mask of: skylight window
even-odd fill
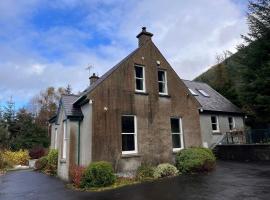
[[[189,88],[188,88],[192,95],[197,96],[198,94],[193,90]]]
[[[206,97],[210,97],[208,93],[207,93],[203,90],[202,89],[198,89],[198,90],[202,95]]]

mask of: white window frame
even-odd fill
[[[179,123],[179,127],[180,133],[173,133],[171,130],[172,134],[171,132],[172,135],[176,134],[180,135],[180,137],[181,147],[179,148],[173,148],[173,152],[176,152],[181,150],[184,149],[184,142],[183,133],[182,122],[182,118],[175,117],[171,117],[170,120],[173,119],[178,119]],[[171,121],[170,122],[171,124]],[[172,144],[173,146],[173,143]]]
[[[67,122],[65,119],[63,122],[63,140],[62,155],[62,159],[66,159],[67,157],[67,144],[68,140],[67,133]]]
[[[211,122],[211,126],[212,132],[217,133],[221,132],[220,131],[219,122],[219,120],[217,115],[211,115],[210,120]],[[216,119],[216,123],[213,123],[212,121],[212,117],[215,117]],[[216,124],[217,130],[213,130],[213,126],[212,125],[215,124]]]
[[[138,153],[137,140],[137,119],[136,115],[122,115],[121,118],[122,121],[122,117],[126,117],[124,116],[130,117],[134,117],[134,133],[122,133],[122,129],[121,132],[121,136],[126,134],[129,135],[133,134],[134,136],[134,150],[130,151],[122,151],[123,156],[124,155],[129,154],[134,154]],[[122,147],[122,142],[121,144],[121,149]]]
[[[55,128],[55,136],[54,141],[55,139],[54,144],[54,148],[57,149],[58,145],[57,146],[58,140],[58,130],[59,129]]]
[[[135,90],[136,92],[140,92],[144,93],[146,92],[145,77],[145,67],[141,65],[136,65],[134,66],[134,70],[135,76],[134,74],[135,80]],[[138,91],[136,82],[137,78],[139,80],[144,80],[142,81],[143,85],[143,90],[139,90]],[[136,67],[141,67],[142,69],[142,76],[143,76],[142,78],[138,77],[136,77]]]
[[[161,95],[168,95],[167,79],[167,71],[162,69],[158,69],[158,73],[160,71],[164,72],[164,76],[165,80],[163,81],[159,81],[158,79],[158,84],[161,83],[162,83],[166,86],[164,88],[165,90],[166,91],[162,92],[159,91],[160,96]],[[158,86],[158,91],[159,89],[159,84]]]
[[[230,116],[228,118],[229,129],[231,132],[234,128],[235,130],[236,125],[235,127],[235,121],[234,117]],[[230,123],[229,118],[232,118],[232,129],[230,129]]]

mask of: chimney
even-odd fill
[[[144,45],[144,44],[150,40],[152,39],[150,38],[154,35],[151,33],[146,31],[146,27],[142,27],[142,31],[136,36],[138,39],[139,48],[140,47]]]
[[[90,82],[90,86],[91,85],[100,78],[98,77],[94,72],[93,75],[89,77]]]

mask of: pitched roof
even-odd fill
[[[183,81],[188,88],[194,91],[197,95],[193,95],[198,101],[201,105],[203,110],[208,111],[220,112],[239,113],[243,113],[240,109],[223,96],[207,84],[205,83],[195,81],[183,80]],[[210,96],[208,97],[204,96],[199,90],[203,90],[205,92]]]
[[[78,117],[82,117],[83,115],[80,108],[78,107],[73,106],[74,101],[80,96],[77,95],[62,95],[61,99],[61,103],[63,106],[65,113],[67,116]]]
[[[97,80],[91,85],[83,91],[81,95],[76,100],[75,99],[73,103],[76,104],[78,102],[89,93],[92,91],[102,82],[108,77],[117,69],[119,68],[121,64],[129,58],[138,51],[139,48],[137,48],[117,64],[109,70],[104,74]]]

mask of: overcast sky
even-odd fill
[[[97,72],[100,76],[104,73],[137,47],[137,40],[136,36],[141,30],[141,26],[146,26],[148,31],[154,34],[153,40],[181,78],[188,79],[193,79],[212,65],[216,63],[216,55],[221,53],[225,50],[235,51],[235,46],[241,42],[240,34],[244,34],[248,31],[245,17],[247,0],[139,0],[106,0],[102,1],[98,0],[0,0],[0,103],[4,102],[12,95],[16,102],[18,107],[25,105],[32,96],[48,86],[65,86],[70,83],[74,91],[82,91],[88,84],[88,72],[84,69],[90,64],[94,66],[93,72]]]

